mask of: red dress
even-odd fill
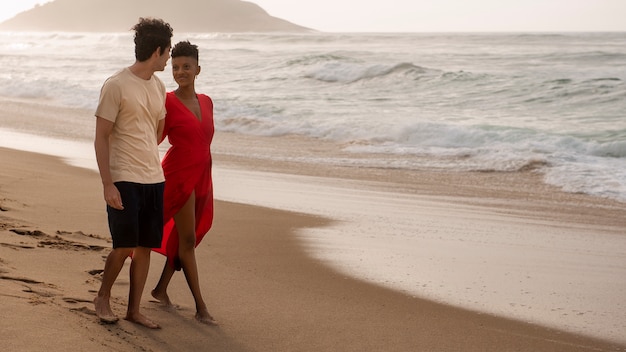
[[[214,210],[213,205],[213,191],[211,171],[212,165],[210,146],[214,134],[213,103],[209,96],[202,94],[197,95],[201,110],[201,121],[176,97],[175,92],[168,92],[166,99],[166,108],[167,112],[163,137],[167,136],[171,145],[162,162],[165,178],[164,203],[164,229],[161,247],[153,249],[157,252],[167,256],[168,263],[179,271],[181,267],[178,253],[179,239],[173,217],[189,199],[191,192],[195,191],[195,217],[196,223],[195,230],[196,240],[196,247],[212,226]]]

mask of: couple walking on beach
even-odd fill
[[[140,312],[140,303],[147,278],[152,250],[168,256],[160,280],[152,291],[152,296],[168,307],[172,305],[167,294],[167,287],[175,271],[182,269],[196,304],[196,319],[209,325],[216,324],[202,297],[194,249],[210,229],[213,218],[213,197],[210,146],[214,131],[212,100],[207,95],[195,93],[195,78],[200,73],[198,47],[185,40],[171,47],[172,29],[168,23],[155,18],[141,18],[134,27],[135,63],[119,71],[107,79],[102,87],[96,113],[95,152],[103,187],[113,248],[106,260],[101,286],[94,301],[96,314],[102,323],[114,323],[119,320],[110,307],[111,290],[127,258],[131,256],[130,283],[126,320],[157,330],[159,325]],[[170,57],[171,48],[172,73],[179,88],[167,93],[164,83],[153,73],[163,71]],[[166,136],[171,146],[161,163],[157,147]]]

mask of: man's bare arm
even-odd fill
[[[108,205],[116,209],[122,210],[123,208],[121,197],[117,188],[113,183],[110,168],[109,158],[110,152],[109,146],[110,148],[109,138],[114,127],[114,123],[100,117],[97,117],[94,147],[98,166],[103,186],[104,198]]]

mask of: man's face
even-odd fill
[[[156,71],[164,71],[165,68],[170,57],[170,54],[171,46],[168,46],[161,54],[159,57],[158,55]]]

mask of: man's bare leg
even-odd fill
[[[114,248],[109,254],[105,263],[101,286],[95,299],[94,298],[95,313],[102,323],[116,323],[119,319],[113,312],[110,306],[111,289],[121,270],[127,257],[129,256],[133,249],[131,248]]]
[[[130,272],[130,285],[128,307],[127,314],[125,318],[127,320],[147,327],[153,329],[159,329],[160,326],[140,313],[140,304],[147,277],[150,264],[150,256],[151,248],[137,247],[134,252],[133,258],[131,263]]]

